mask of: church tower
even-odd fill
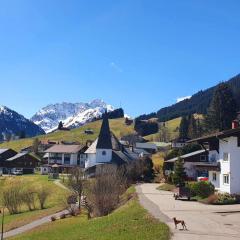
[[[112,142],[111,138],[112,138],[110,130],[109,123],[108,119],[107,114],[104,114],[103,117],[102,125],[100,131],[96,148],[96,158],[98,163],[106,163],[111,161],[112,157],[112,151],[113,147],[112,146]]]

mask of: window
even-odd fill
[[[206,155],[201,155],[200,157],[200,161],[204,161],[202,162],[206,161],[207,157],[206,159]]]
[[[229,162],[229,153],[223,153],[223,161],[227,162],[228,160]]]
[[[217,176],[216,172],[213,172],[212,177],[212,181],[216,181],[217,180]]]
[[[224,174],[223,177],[223,184],[229,184],[229,174]]]
[[[106,151],[102,151],[102,155],[106,156],[104,155],[106,155]]]
[[[216,162],[216,154],[212,154],[210,157],[210,162]]]
[[[64,164],[70,164],[71,154],[64,154]]]

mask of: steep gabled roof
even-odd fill
[[[106,114],[104,114],[102,124],[100,131],[96,148],[99,149],[112,149],[112,145],[111,134],[109,124],[109,122]]]

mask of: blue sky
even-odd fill
[[[149,113],[176,102],[177,98],[191,95],[199,90],[207,88],[221,81],[226,80],[240,72],[240,46],[240,19],[239,15],[240,1],[227,0],[173,0],[169,1],[157,0],[108,0],[74,0],[0,0],[0,104],[5,105],[25,115],[29,118],[40,108],[48,104],[65,101],[74,102],[89,101],[95,98],[101,98],[116,107],[122,106],[129,115],[134,116],[144,113]]]

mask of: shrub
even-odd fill
[[[199,182],[197,182],[189,184],[189,185],[192,195],[198,196],[202,198],[206,198],[213,194],[214,194],[215,188],[213,184],[209,182],[201,181]]]
[[[22,202],[22,190],[21,185],[13,181],[8,183],[6,187],[3,188],[2,195],[2,200],[3,204],[8,210],[10,214],[15,214],[19,213]]]
[[[49,188],[45,187],[42,185],[41,185],[37,187],[36,191],[36,195],[40,205],[40,208],[43,209],[45,208],[45,205],[46,201],[50,194],[50,192]]]
[[[33,191],[29,188],[25,188],[22,193],[21,200],[22,198],[22,202],[26,204],[29,210],[30,211],[34,210],[36,208],[35,205],[35,192]]]
[[[231,195],[227,193],[222,193],[224,194],[217,194],[217,200],[213,203],[218,204],[233,204],[237,203],[237,198],[233,195]]]
[[[126,187],[126,179],[123,171],[114,166],[110,165],[106,165],[104,166],[98,166],[96,170],[96,175],[94,181],[91,182],[88,187],[87,192],[86,205],[90,207],[90,211],[89,215],[99,216],[103,216],[107,215],[116,208],[119,203],[120,199],[120,195],[125,191]]]

